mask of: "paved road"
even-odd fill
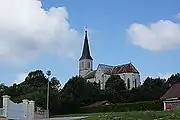
[[[37,120],[74,120],[86,118],[89,116],[80,116],[78,117],[65,117],[57,118],[43,119],[34,119]]]

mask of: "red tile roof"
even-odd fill
[[[162,100],[172,98],[176,98],[180,97],[180,82],[179,82],[175,84],[160,98]]]
[[[139,73],[137,69],[130,63],[128,64],[121,65],[119,66],[115,66],[113,69],[113,74],[126,73]]]

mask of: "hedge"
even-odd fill
[[[144,111],[151,110],[156,111],[163,110],[163,102],[160,100],[157,100],[153,101],[146,101],[142,102],[128,103],[115,104],[111,105],[105,105],[97,106],[89,107],[91,106],[81,107],[79,112],[82,113],[91,113],[106,112],[120,112],[135,111]]]

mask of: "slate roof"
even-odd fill
[[[160,99],[163,100],[171,98],[179,98],[180,96],[180,82],[177,83],[173,85],[172,86]]]
[[[93,60],[90,54],[89,46],[87,34],[87,30],[86,29],[85,34],[84,44],[83,48],[82,55],[79,60],[88,59]]]
[[[107,65],[103,64],[99,64],[99,66],[104,74],[110,74],[108,75],[112,74],[112,71],[114,66]]]
[[[88,72],[86,76],[83,78],[87,79],[94,78],[97,70],[93,70],[93,71]]]

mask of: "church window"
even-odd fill
[[[81,68],[84,69],[84,62],[81,63]]]
[[[87,68],[90,68],[90,62],[87,62]]]
[[[127,82],[127,88],[130,89],[130,79],[128,77]]]
[[[135,78],[135,89],[137,86],[137,80]]]

